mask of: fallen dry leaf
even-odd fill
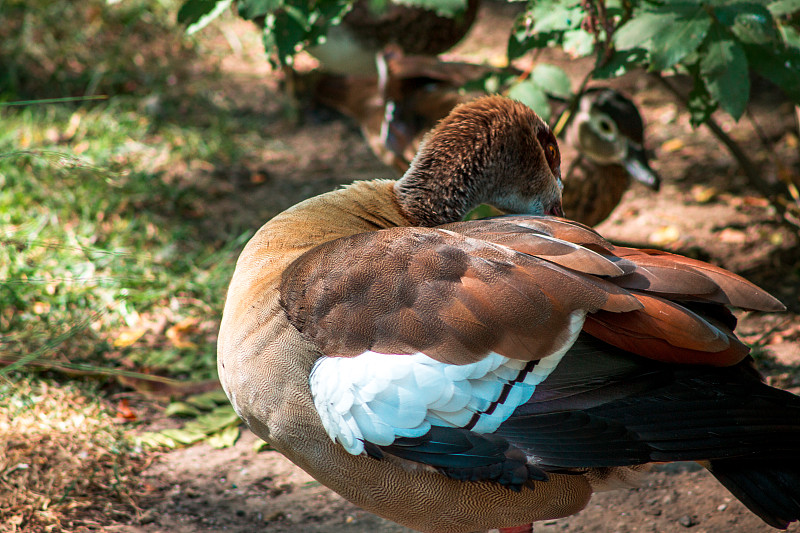
[[[197,344],[189,340],[188,341],[188,336],[196,331],[199,318],[191,317],[182,320],[169,328],[166,332],[166,336],[175,347],[180,349],[187,348],[196,348]]]
[[[661,146],[661,149],[665,152],[672,153],[680,150],[684,148],[685,144],[681,139],[677,138],[673,138],[664,142]]]
[[[718,237],[722,242],[734,244],[742,244],[746,242],[746,234],[742,231],[730,228],[726,228],[719,232]]]
[[[70,118],[67,129],[63,132],[63,138],[66,140],[70,139],[75,136],[77,132],[82,120],[86,113],[85,109],[80,109],[73,113]]]
[[[267,175],[261,172],[257,172],[250,175],[250,180],[251,184],[260,184],[265,183],[268,179]]]
[[[650,243],[658,246],[664,246],[676,242],[680,237],[680,230],[675,226],[669,225],[671,226],[663,226],[649,235],[648,240]]]
[[[118,402],[116,412],[115,419],[119,421],[126,422],[134,421],[138,418],[135,412],[131,408],[129,402],[127,398],[123,398]]]
[[[769,201],[765,198],[761,197],[749,196],[745,196],[742,198],[743,204],[750,206],[765,207],[769,206]]]
[[[113,345],[117,348],[122,348],[130,346],[136,342],[147,330],[143,328],[137,328],[122,331],[113,342]]]
[[[701,204],[705,204],[713,200],[718,194],[718,190],[714,187],[700,185],[696,185],[692,187],[690,192],[692,197],[697,203]]]

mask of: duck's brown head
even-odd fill
[[[507,213],[546,214],[562,216],[560,154],[557,142],[549,127],[528,106],[500,96],[488,96],[458,106],[427,135],[409,169],[395,187],[398,200],[407,216],[416,224],[430,226],[461,220],[471,209],[481,204],[489,204]]]

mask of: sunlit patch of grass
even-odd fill
[[[209,141],[196,141],[200,135],[189,127],[182,136],[173,128],[155,129],[146,115],[142,115],[133,101],[122,98],[80,107],[60,105],[0,108],[4,125],[0,138],[0,358],[53,357],[61,360],[148,369],[201,380],[215,376],[214,336],[225,290],[241,240],[233,236],[226,245],[206,240],[197,225],[197,207],[204,195],[193,186],[192,177],[202,173],[186,161],[204,162],[216,158],[224,132],[206,130]],[[189,320],[193,324],[177,337],[166,336],[171,327]],[[122,333],[144,329],[146,333],[130,342]]]
[[[145,466],[146,459],[142,452],[134,448],[121,426],[114,423],[114,417],[96,401],[96,391],[73,383],[61,385],[45,381],[21,381],[14,384],[0,383],[0,495],[0,532],[23,531],[74,531],[80,526],[90,527],[113,520],[128,520],[138,513],[137,500],[147,491],[138,475]]]

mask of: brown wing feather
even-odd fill
[[[705,300],[746,309],[772,312],[785,311],[785,306],[775,298],[744,278],[714,265],[671,253],[655,250],[614,247],[613,254],[623,257],[643,268],[642,272],[659,269],[655,281],[663,281],[669,269],[679,272],[691,271],[708,279],[717,287],[714,291],[706,292],[696,287],[673,280],[676,284],[676,291],[672,292],[675,296],[696,296],[703,295]],[[652,292],[668,292],[651,287]]]
[[[571,313],[580,310],[591,312],[601,309],[630,310],[641,306],[632,295],[600,278],[588,276],[545,260],[478,239],[439,229],[417,228],[393,228],[377,232],[365,233],[323,244],[300,257],[285,271],[281,286],[281,299],[290,321],[326,355],[353,356],[368,350],[400,354],[420,351],[440,361],[461,364],[480,360],[490,351],[521,359],[537,359],[555,351],[567,340]],[[577,247],[572,253],[585,256],[587,251]]]
[[[614,314],[602,311],[588,317],[584,325],[584,331],[608,343],[648,358],[666,362],[729,366],[737,363],[747,356],[749,348],[740,342],[729,329],[720,324],[715,324],[684,307],[664,299],[637,293],[637,297],[644,306],[641,310],[620,314]]]
[[[622,267],[624,261],[612,261],[589,249],[571,241],[553,237],[548,227],[523,226],[501,218],[496,219],[461,222],[440,226],[446,229],[508,247],[520,252],[536,256],[580,272],[602,276],[617,276],[627,272]]]
[[[698,314],[688,308],[698,302],[733,305],[749,309],[778,310],[781,303],[743,278],[714,266],[667,253],[613,246],[584,225],[558,218],[513,216],[487,220],[455,223],[436,228],[393,228],[331,241],[304,254],[285,271],[281,287],[282,303],[292,324],[329,356],[353,356],[368,350],[397,354],[423,352],[440,361],[458,364],[474,362],[492,351],[517,359],[538,359],[560,348],[567,339],[571,314],[580,309],[590,313],[584,331],[613,345],[652,359],[692,364],[732,365],[744,358],[749,350],[732,334],[733,323],[709,318],[720,313]]]

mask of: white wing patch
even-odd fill
[[[357,455],[364,451],[364,441],[383,446],[392,444],[397,437],[419,437],[427,433],[432,425],[467,428],[478,433],[492,433],[521,405],[530,399],[537,385],[549,375],[574,342],[583,325],[586,312],[576,311],[570,315],[570,324],[561,349],[534,362],[511,359],[492,352],[478,362],[465,365],[455,365],[439,362],[420,352],[409,355],[384,354],[368,351],[354,357],[321,357],[315,364],[309,378],[313,401],[328,435],[352,454]]]

